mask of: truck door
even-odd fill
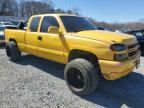
[[[26,43],[26,47],[28,52],[34,55],[37,55],[38,49],[38,31],[37,33],[38,29],[40,20],[40,17],[32,17],[34,18],[30,19],[31,24],[30,24],[28,28],[29,28],[26,33],[25,39]]]
[[[48,33],[48,28],[51,26],[55,26],[59,28],[59,25],[56,18],[52,16],[45,16],[42,21],[41,24],[41,26],[39,34],[38,47],[39,47],[38,50],[41,57],[46,58],[50,60],[62,63],[64,63],[65,59],[64,61],[64,52],[66,52],[65,46],[63,45],[63,41],[59,35],[59,34]]]

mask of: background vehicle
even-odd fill
[[[14,20],[12,21],[11,22],[11,23],[17,26],[18,26],[19,29],[24,29],[24,27],[27,27],[27,21],[25,20]]]
[[[141,52],[142,52],[143,55],[144,53],[144,29],[139,29],[141,30],[131,30],[124,33],[130,34],[136,36],[137,39],[139,43]]]
[[[4,32],[4,27],[1,27],[0,25],[0,46],[5,43],[4,39],[5,41]]]
[[[0,26],[15,26],[13,23],[9,22],[0,22]]]
[[[132,72],[132,71],[136,66],[138,69],[140,58],[140,52],[139,52],[137,39],[133,36],[130,35],[111,32],[99,30],[95,29],[97,28],[85,18],[73,15],[59,14],[46,14],[33,16],[29,19],[27,30],[5,30],[6,42],[7,42],[6,49],[7,55],[9,59],[15,62],[21,57],[21,52],[27,52],[33,55],[50,60],[54,61],[59,63],[66,64],[64,73],[64,77],[68,86],[72,92],[78,95],[87,95],[94,91],[98,87],[99,73],[101,73],[105,79],[110,80],[115,80],[125,76]]]
[[[105,28],[103,27],[97,26],[97,29],[100,30],[105,30]]]
[[[13,20],[9,22],[11,22],[11,23],[17,26],[18,26],[21,22],[26,24],[28,22],[24,20]]]

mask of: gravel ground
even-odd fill
[[[134,70],[134,72],[128,76],[119,80],[115,81],[100,81],[99,87],[94,93],[89,96],[85,97],[80,97],[76,96],[70,92],[71,91],[67,88],[63,75],[64,65],[59,64],[49,61],[38,58],[30,55],[26,55],[21,58],[23,59],[18,62],[19,63],[14,63],[8,60],[7,56],[5,55],[5,51],[4,49],[0,49],[0,108],[53,108],[58,107],[65,108],[83,108],[83,107],[87,108],[104,107],[117,108],[122,107],[143,108],[144,104],[144,57],[141,57],[141,66],[138,70]]]

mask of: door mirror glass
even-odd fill
[[[27,30],[27,27],[24,27],[24,30]]]

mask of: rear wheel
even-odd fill
[[[11,41],[6,45],[6,53],[7,55],[11,61],[15,62],[19,60],[21,56],[21,52],[18,48],[15,42]]]
[[[92,63],[87,60],[83,59],[76,59],[74,60],[73,60],[66,65],[64,76],[67,84],[69,88],[74,94],[79,95],[87,95],[91,93],[95,90],[98,85],[98,68],[93,65]]]

